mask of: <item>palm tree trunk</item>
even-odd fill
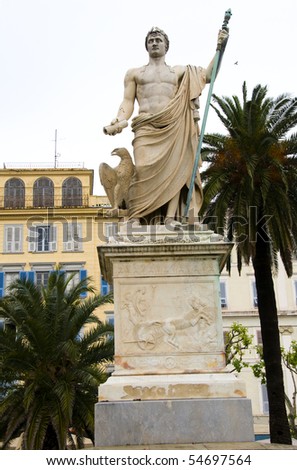
[[[43,449],[41,450],[59,450],[59,445],[56,433],[52,425],[50,423],[47,428],[47,429],[43,445]]]
[[[256,249],[255,255],[253,259],[258,301],[258,308],[260,320],[263,346],[263,356],[265,365],[268,397],[269,405],[269,415],[270,437],[271,442],[291,445],[292,443],[286,410],[281,355],[279,330],[278,325],[278,319],[274,288],[271,267],[271,257],[269,240],[265,232],[263,227],[259,227],[257,234]]]

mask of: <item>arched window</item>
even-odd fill
[[[78,178],[74,177],[70,177],[65,180],[64,181],[62,185],[62,205],[65,206],[81,206],[82,204],[82,184],[80,180]]]
[[[34,182],[33,189],[33,207],[54,207],[54,185],[51,179],[45,177],[41,177]]]
[[[25,187],[24,183],[21,179],[17,178],[11,178],[6,181],[5,185],[4,194],[4,208],[25,208]]]

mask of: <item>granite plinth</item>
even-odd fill
[[[254,440],[253,424],[250,400],[244,398],[212,399],[170,400],[126,401],[103,402],[97,403],[95,407],[95,446],[113,446],[165,444],[180,444],[206,442],[250,442]]]

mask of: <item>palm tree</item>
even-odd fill
[[[0,332],[0,370],[2,381],[1,391],[2,399],[0,406],[0,439],[5,449],[10,441],[23,433],[23,449],[66,449],[70,428],[75,428],[77,447],[82,446],[83,436],[93,439],[94,427],[94,405],[97,400],[98,385],[107,379],[104,365],[113,358],[113,328],[99,321],[94,312],[97,307],[111,300],[110,296],[103,297],[95,294],[89,278],[73,286],[71,277],[66,278],[66,274],[57,270],[50,273],[47,288],[39,288],[29,281],[19,279],[11,285],[9,292],[0,302],[0,316],[4,317],[9,327]],[[86,292],[90,293],[86,299],[80,299]],[[89,328],[85,328],[89,322]]]
[[[218,133],[205,136],[203,154],[208,165],[202,175],[204,186],[204,205],[201,212],[213,222],[216,230],[236,242],[238,266],[240,271],[243,261],[248,264],[251,260],[254,268],[263,345],[263,352],[266,371],[269,406],[270,442],[291,444],[288,420],[286,414],[277,309],[273,281],[273,271],[277,269],[278,252],[283,262],[288,276],[292,276],[292,255],[296,249],[297,217],[297,134],[291,132],[297,123],[297,99],[284,94],[274,99],[267,97],[267,87],[258,85],[253,90],[251,99],[247,99],[247,88],[244,82],[242,104],[237,96],[220,98],[215,95],[213,107],[227,131],[227,136]]]

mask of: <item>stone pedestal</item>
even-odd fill
[[[218,398],[216,399],[202,399],[141,401],[97,403],[96,411],[95,445],[103,447],[114,446],[143,445],[170,444],[189,444],[203,442],[246,442],[254,440],[250,401],[246,399],[228,399]]]
[[[170,231],[161,226],[138,227],[129,232],[124,225],[117,238],[98,249],[102,275],[114,288],[115,340],[115,370],[107,382],[99,387],[99,402],[96,406],[96,427],[95,438],[97,446],[139,444],[155,444],[209,441],[248,441],[253,439],[251,405],[247,399],[244,384],[231,374],[225,372],[225,363],[219,282],[220,273],[233,244],[222,242],[217,235],[207,230],[193,231],[181,228],[177,231]],[[145,422],[150,423],[150,431],[143,432]],[[242,432],[238,430],[239,421]],[[193,425],[188,423],[193,418]]]

